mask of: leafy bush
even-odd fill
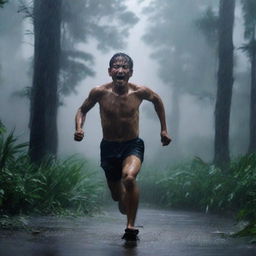
[[[229,169],[224,172],[212,165],[205,163],[199,158],[195,158],[191,163],[181,164],[175,167],[170,167],[162,171],[151,169],[143,171],[140,178],[142,194],[145,201],[171,207],[185,208],[216,212],[229,212],[236,213],[240,220],[249,220],[252,224],[256,219],[256,154],[252,154],[237,159],[232,162]]]
[[[65,160],[54,160],[50,158],[46,159],[40,166],[33,165],[30,161],[25,151],[27,143],[18,144],[16,139],[12,133],[5,137],[3,132],[0,136],[0,209],[2,214],[36,213],[45,214],[60,214],[74,212],[81,214],[90,213],[98,209],[101,202],[102,189],[103,187],[99,179],[93,170],[93,167],[87,162],[71,157]]]
[[[256,154],[251,154],[242,157],[231,164],[231,168],[233,176],[236,181],[236,186],[233,188],[234,192],[234,202],[235,206],[240,210],[238,215],[239,219],[245,219],[251,221],[256,221]]]

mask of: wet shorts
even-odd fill
[[[101,152],[101,166],[105,172],[105,173],[107,180],[112,181],[117,181],[121,179],[122,175],[122,163],[127,156],[133,155],[137,156],[141,161],[142,162],[143,162],[144,152],[144,144],[143,140],[139,138],[136,138],[131,140],[122,142],[108,141],[103,139],[101,142],[100,146]]]

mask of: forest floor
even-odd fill
[[[256,256],[256,246],[243,239],[231,238],[228,234],[237,231],[237,227],[232,219],[215,215],[205,214],[194,212],[156,209],[148,207],[141,206],[138,212],[137,225],[140,226],[139,242],[127,243],[121,239],[125,226],[125,216],[121,215],[116,208],[107,208],[101,213],[92,217],[29,217],[28,230],[0,230],[0,256],[12,256],[16,255],[23,256],[98,256],[154,256],[227,256]]]

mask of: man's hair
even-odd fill
[[[125,58],[125,59],[129,65],[129,68],[132,69],[133,69],[133,61],[131,57],[124,53],[120,52],[115,54],[114,54],[110,60],[109,65],[110,69],[111,68],[113,64],[116,60],[118,57],[122,57]]]

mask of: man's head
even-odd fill
[[[121,88],[125,87],[128,82],[129,78],[132,76],[133,72],[133,62],[131,58],[127,55],[123,53],[116,53],[111,59],[109,63],[108,74],[112,77],[113,81],[116,86],[121,89]]]
[[[120,52],[115,54],[114,54],[110,60],[109,64],[109,68],[111,68],[118,57],[123,57],[126,61],[129,66],[130,69],[133,70],[133,61],[131,57],[124,53]]]

